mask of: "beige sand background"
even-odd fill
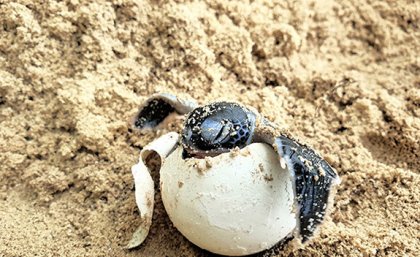
[[[131,131],[129,121],[142,101],[153,92],[169,92],[196,99],[201,103],[223,98],[240,101],[253,107],[316,149],[336,168],[342,179],[336,198],[334,211],[316,239],[303,250],[275,248],[260,255],[267,256],[415,256],[420,251],[420,144],[420,1],[269,1],[143,1],[139,0],[89,1],[0,1],[0,256],[210,256],[183,238],[172,226],[159,202],[155,214],[152,230],[144,246],[130,252],[123,249],[139,222],[130,167],[137,161],[139,150],[157,134]]]

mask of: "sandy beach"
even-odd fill
[[[342,181],[338,189],[333,210],[315,239],[302,249],[294,249],[289,245],[273,248],[256,256],[416,256],[420,250],[420,1],[315,1],[311,0],[283,1],[260,0],[252,1],[180,1],[114,0],[82,1],[76,0],[54,1],[0,1],[0,257],[24,256],[213,256],[188,242],[172,225],[157,194],[153,223],[149,236],[141,247],[129,251],[124,248],[140,221],[135,199],[131,166],[137,162],[141,148],[159,135],[179,129],[181,124],[174,123],[157,132],[140,132],[132,129],[131,121],[141,103],[154,93],[166,92],[197,100],[201,104],[223,99],[237,101],[256,109],[275,123],[315,149],[335,168]]]

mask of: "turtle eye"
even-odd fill
[[[197,153],[207,154],[209,150],[213,155],[228,151],[234,147],[238,147],[242,148],[251,142],[252,134],[255,124],[255,115],[246,108],[234,103],[222,102],[218,102],[194,109],[187,118],[183,134],[183,147],[192,154]]]
[[[232,123],[228,120],[224,120],[216,119],[214,117],[210,117],[205,120],[204,121],[201,126],[201,135],[203,139],[211,144],[222,144],[229,140],[231,132],[233,128],[233,127]]]

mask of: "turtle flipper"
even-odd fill
[[[143,104],[141,106],[138,113],[135,118],[134,122],[134,126],[139,129],[149,128],[153,128],[157,126],[167,117],[172,113],[176,112],[180,114],[184,114],[188,113],[194,109],[197,105],[194,101],[190,101],[181,99],[173,95],[164,93],[165,94],[156,94],[152,96]]]
[[[296,200],[298,209],[299,229],[300,236],[303,243],[310,239],[318,226],[324,219],[330,199],[332,195],[331,191],[334,185],[339,184],[339,177],[328,163],[310,148],[295,141],[285,136],[280,136],[275,138],[274,142],[281,159],[283,158],[291,175],[294,180]]]
[[[330,165],[311,148],[298,142],[290,137],[284,134],[272,123],[260,115],[260,120],[259,125],[256,130],[255,142],[264,142],[274,146],[280,157],[280,163],[283,168],[287,168],[291,177],[295,194],[295,203],[297,219],[299,224],[295,231],[295,235],[300,237],[302,244],[310,239],[324,219],[329,206],[334,194],[332,191],[336,185],[340,183],[339,177]]]

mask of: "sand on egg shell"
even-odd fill
[[[211,256],[190,243],[177,232],[167,217],[157,190],[151,231],[143,246],[131,251],[123,250],[140,221],[134,195],[134,183],[130,170],[137,161],[141,149],[159,135],[182,128],[176,118],[157,132],[138,133],[131,129],[130,122],[140,104],[152,93],[167,92],[196,99],[200,104],[221,99],[234,100],[253,107],[293,136],[315,148],[338,172],[342,180],[336,194],[335,207],[316,240],[300,250],[278,246],[258,256],[414,256],[420,251],[418,208],[420,200],[420,59],[420,11],[419,1],[312,1],[282,1],[260,0],[248,3],[241,1],[149,1],[145,0],[109,1],[39,1],[18,0],[0,2],[0,256],[163,256]],[[159,176],[154,174],[155,185],[159,185]]]

